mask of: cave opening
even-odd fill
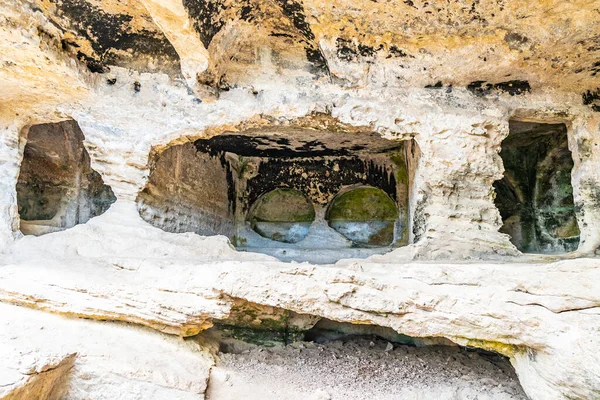
[[[210,398],[239,399],[245,393],[253,393],[256,398],[281,398],[304,399],[308,393],[321,393],[329,391],[346,399],[361,399],[371,395],[377,398],[421,398],[452,399],[461,398],[510,399],[527,399],[509,359],[499,354],[475,348],[460,346],[442,337],[413,337],[401,334],[389,327],[336,321],[282,309],[239,304],[226,321],[216,322],[214,326],[191,339],[203,343],[207,341],[217,344],[216,364],[212,369],[208,394]],[[278,384],[264,384],[273,380]],[[308,396],[312,398],[331,398],[325,397]]]
[[[573,167],[573,160],[568,145],[567,128],[565,124],[545,124],[511,120],[509,124],[509,135],[502,143],[501,157],[503,161],[505,170],[503,178],[493,184],[496,194],[495,203],[504,221],[500,231],[509,235],[513,244],[524,253],[558,254],[576,250],[579,244],[579,232],[573,198],[573,188],[571,182],[571,171]]]
[[[21,230],[24,234],[39,235],[71,228],[105,212],[116,199],[110,187],[104,183],[100,174],[91,168],[89,155],[83,144],[84,135],[76,121],[68,120],[62,122],[33,125],[29,129],[16,189]]]
[[[408,216],[409,176],[405,142],[388,140],[373,132],[342,132],[290,127],[271,127],[238,132],[228,132],[212,137],[170,147],[153,158],[148,183],[138,197],[138,208],[142,217],[151,224],[169,232],[193,232],[203,235],[226,235],[238,250],[265,253],[284,261],[308,261],[316,263],[331,263],[343,258],[362,258],[374,254],[381,254],[408,243]]]

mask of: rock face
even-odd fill
[[[102,323],[68,319],[1,303],[2,313],[2,361],[0,371],[13,371],[14,383],[3,384],[0,397],[10,399],[76,399],[149,398],[202,399],[206,389],[210,368],[214,362],[209,352],[193,342],[185,342],[175,337],[168,337],[137,327],[130,327],[108,322]],[[29,377],[25,382],[20,376]],[[8,377],[3,374],[3,381]]]
[[[91,319],[125,321],[184,336],[194,335],[215,323],[240,328],[252,328],[274,332],[309,329],[321,316],[332,320],[389,327],[400,333],[414,337],[443,337],[462,345],[494,351],[509,357],[527,394],[533,399],[597,397],[598,366],[594,350],[598,345],[599,321],[597,311],[600,303],[596,283],[600,277],[599,260],[585,259],[554,262],[460,263],[448,264],[414,263],[398,264],[395,253],[380,256],[381,261],[365,260],[348,265],[324,266],[285,264],[263,255],[234,252],[224,239],[198,237],[193,234],[171,234],[149,226],[138,217],[123,227],[124,220],[110,218],[127,214],[117,203],[106,213],[67,231],[22,239],[4,259],[0,279],[0,299],[67,316],[79,316]],[[71,249],[58,247],[56,243],[73,243]],[[154,247],[157,242],[164,244],[159,250]]]
[[[5,0],[0,9],[0,300],[44,311],[2,304],[0,336],[2,398],[202,398],[213,359],[207,355],[214,343],[177,339],[197,335],[215,324],[240,329],[261,329],[283,335],[307,330],[323,317],[339,322],[386,327],[426,342],[438,337],[466,346],[494,351],[508,357],[530,399],[600,399],[600,362],[596,355],[599,337],[600,161],[600,7],[593,0],[529,2],[513,0],[491,3],[457,1],[443,5],[425,1],[215,0]],[[51,226],[65,230],[35,237],[25,221],[51,220],[64,218]],[[302,194],[263,209],[257,206],[272,192]]]

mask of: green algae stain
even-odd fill
[[[304,194],[297,190],[286,188],[280,188],[271,191],[262,196],[257,202],[250,217],[251,220],[261,222],[312,222],[315,218],[315,212],[314,207],[309,199]]]
[[[393,221],[397,219],[398,215],[397,209],[395,203],[386,193],[379,189],[370,187],[361,187],[341,194],[334,199],[328,214],[328,221]]]
[[[404,154],[400,152],[397,152],[390,155],[389,159],[393,162],[396,167],[396,172],[395,174],[396,182],[403,185],[408,184],[408,173],[406,164],[406,160]]]

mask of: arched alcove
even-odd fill
[[[283,188],[279,188],[266,193],[259,198],[253,206],[249,215],[248,219],[253,230],[262,236],[273,240],[285,243],[296,243],[304,239],[308,234],[311,225],[315,218],[315,211],[313,206],[309,199],[301,192],[295,189]]]
[[[356,245],[369,246],[387,246],[393,244],[396,223],[398,219],[398,210],[395,203],[383,190],[371,187],[359,187],[341,193],[334,198],[328,210],[326,218],[331,227]]]
[[[84,136],[76,121],[68,120],[63,122],[34,125],[29,128],[17,185],[17,200],[21,222],[21,232],[36,235],[70,228],[105,212],[116,199],[110,187],[104,184],[101,176],[91,168],[89,156],[83,144]]]
[[[503,142],[500,154],[504,164],[505,172],[502,179],[494,183],[496,194],[495,202],[503,219],[503,225],[500,231],[510,235],[512,243],[520,250],[527,253],[562,253],[576,250],[579,243],[579,230],[575,213],[571,180],[571,171],[573,167],[573,160],[568,147],[567,127],[563,124],[546,124],[510,120],[510,134]]]

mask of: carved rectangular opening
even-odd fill
[[[503,142],[500,154],[503,161],[505,170],[504,177],[494,183],[496,194],[495,202],[503,220],[503,225],[500,231],[510,235],[512,243],[520,250],[527,253],[562,253],[576,250],[579,243],[579,230],[575,213],[571,180],[571,171],[573,167],[573,159],[568,147],[567,129],[564,124],[547,124],[516,121],[510,121],[510,134]]]
[[[154,162],[147,187],[139,194],[138,202],[141,216],[149,222],[170,232],[194,232],[204,235],[222,234],[230,238],[237,249],[270,254],[284,261],[310,261],[316,263],[332,263],[342,258],[362,257],[385,252],[408,243],[408,205],[409,177],[405,142],[387,140],[372,132],[332,132],[301,128],[265,128],[238,133],[228,132],[214,137],[171,147],[160,154]]]

